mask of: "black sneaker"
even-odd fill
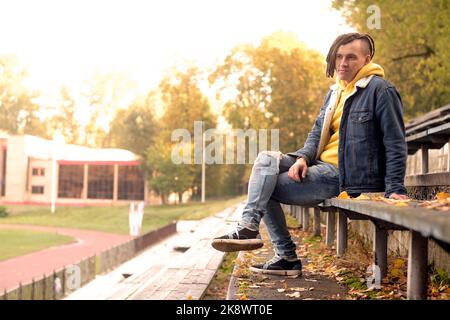
[[[233,232],[229,234],[220,237],[214,238],[211,244],[214,249],[225,252],[229,252],[249,250],[254,250],[262,247],[263,245],[259,231],[255,231],[245,228],[239,230],[237,229]]]
[[[295,276],[300,276],[302,273],[302,265],[300,260],[290,261],[284,259],[278,256],[274,256],[272,259],[263,264],[254,265],[250,267],[250,270],[257,273],[268,274],[272,275]]]

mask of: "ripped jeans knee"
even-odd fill
[[[282,153],[278,151],[261,151],[255,160],[253,167],[253,170],[257,170],[260,175],[279,175],[279,166]]]

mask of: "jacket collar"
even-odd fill
[[[368,85],[370,81],[373,77],[375,75],[372,75],[362,78],[355,83],[355,87],[364,88]],[[338,84],[336,83],[331,86],[330,85],[330,90],[335,91],[339,88]]]

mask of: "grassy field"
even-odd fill
[[[76,241],[72,237],[60,235],[55,233],[42,232],[38,231],[26,230],[0,229],[0,261],[6,260],[14,257],[23,255],[50,247],[70,243]]]
[[[128,216],[129,206],[89,207],[57,207],[55,214],[51,214],[49,207],[29,206],[6,206],[9,213],[8,217],[0,218],[0,224],[25,224],[49,226],[95,230],[120,234],[129,234]],[[178,205],[145,206],[142,229],[143,232],[151,231],[168,224],[175,220],[195,220],[203,218],[218,212],[245,199],[246,197],[242,196],[225,200],[211,200],[203,204],[199,203],[194,203]]]

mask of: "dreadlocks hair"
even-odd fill
[[[372,60],[375,53],[375,46],[373,38],[369,34],[363,33],[346,33],[348,34],[343,34],[337,37],[331,46],[327,55],[326,59],[327,65],[326,72],[326,76],[332,78],[334,74],[336,65],[336,56],[339,46],[347,44],[355,40],[362,40],[367,43],[369,50],[369,54]]]

